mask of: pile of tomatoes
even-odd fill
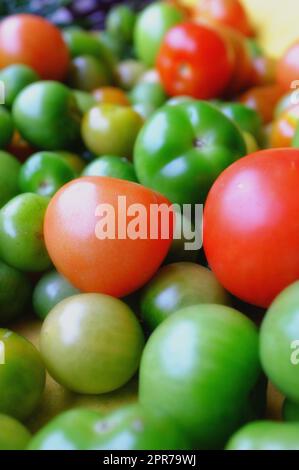
[[[192,10],[175,1],[155,2],[137,14],[125,4],[110,9],[105,30],[89,32],[74,26],[61,30],[42,17],[24,14],[7,17],[0,24],[0,80],[3,102],[0,112],[0,449],[144,450],[221,449],[299,449],[299,358],[299,103],[296,90],[299,77],[299,42],[291,47],[278,62],[262,53],[253,26],[239,0],[200,0]],[[265,421],[268,380],[286,397],[282,422]],[[203,248],[185,249],[190,240],[181,227],[201,231],[192,210],[203,204]],[[166,237],[160,226],[153,237],[147,224],[145,236],[139,236],[144,221],[149,223],[153,206],[165,207],[161,217],[171,227]],[[38,348],[27,339],[38,326]],[[105,411],[106,400],[111,400],[112,411]],[[146,217],[135,218],[141,206]],[[112,208],[114,224],[106,217]],[[190,207],[189,217],[180,209]]]

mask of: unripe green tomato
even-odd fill
[[[43,321],[48,314],[58,303],[67,298],[80,293],[80,291],[74,287],[62,276],[56,271],[51,272],[46,274],[40,279],[35,288],[33,294],[33,304],[35,312]]]
[[[299,450],[299,423],[283,423],[267,421],[258,421],[247,424],[243,427],[232,436],[228,442],[226,448],[228,450]]]
[[[32,192],[47,197],[52,197],[63,185],[76,178],[76,173],[68,163],[57,153],[44,151],[36,153],[29,158],[22,166],[19,177],[19,185],[21,192]]]
[[[23,313],[25,308],[29,302],[31,294],[31,285],[27,276],[23,273],[22,273],[0,261],[0,326],[14,319]]]
[[[284,420],[290,422],[299,422],[299,404],[291,401],[287,399],[286,398],[283,404],[282,413],[282,415]]]
[[[286,397],[295,402],[299,402],[299,312],[298,308],[299,298],[299,283],[298,281],[288,287],[278,295],[268,310],[261,325],[260,338],[260,355],[263,368],[268,377],[273,383]]]
[[[59,154],[60,158],[68,164],[73,170],[78,177],[81,174],[85,167],[85,162],[81,156],[75,153],[70,152],[66,151],[57,151],[54,153]]]
[[[31,438],[31,436],[29,432],[23,425],[13,418],[4,414],[0,414],[0,451],[6,450],[24,450],[28,444]]]
[[[163,88],[160,83],[151,83],[141,82],[136,85],[131,91],[129,96],[131,101],[134,105],[139,104],[143,104],[151,106],[154,110],[160,107],[165,103],[167,99],[167,95],[165,93]]]
[[[6,204],[0,212],[0,257],[4,262],[13,267],[22,271],[43,271],[50,267],[51,262],[46,249],[43,236],[43,225],[45,212],[49,201],[47,198],[33,193],[26,193],[15,197]]]
[[[11,199],[19,193],[19,174],[21,165],[17,159],[12,155],[4,151],[0,151],[0,209]]]
[[[228,295],[210,270],[195,263],[181,262],[167,265],[161,268],[150,282],[146,286],[142,291],[141,300],[141,316],[150,329],[153,330],[161,323],[177,311],[185,307],[202,304],[220,304],[227,305],[229,301]]]
[[[26,65],[22,64],[14,64],[5,68],[0,71],[0,80],[4,84],[5,90],[5,106],[11,108],[16,98],[21,91],[27,86],[41,79],[36,72],[31,68]]]
[[[10,143],[12,139],[14,130],[14,125],[12,117],[10,113],[7,109],[2,106],[0,106],[0,148],[4,148],[7,147]]]
[[[96,100],[95,99],[91,93],[80,90],[75,90],[73,91],[78,107],[82,113],[82,114],[86,113],[90,109],[97,104]]]
[[[88,165],[85,168],[81,176],[105,176],[117,178],[135,182],[138,183],[133,164],[124,157],[112,156],[113,155],[107,156],[98,157]]]
[[[140,403],[148,410],[155,410],[174,419],[191,441],[194,449],[216,448],[223,446],[229,437],[238,427],[244,418],[244,407],[261,373],[258,354],[258,334],[254,325],[248,318],[231,308],[213,304],[206,304],[183,308],[169,318],[156,329],[149,339],[145,347],[140,368],[140,386],[139,391]]]
[[[47,150],[68,149],[77,144],[80,139],[80,135],[81,113],[78,107],[73,93],[68,87],[61,83],[52,81],[43,81],[34,83],[25,88],[18,96],[15,101],[13,107],[13,116],[16,127],[24,139],[34,146],[41,149]]]
[[[1,358],[0,371],[0,413],[6,414],[21,420],[27,419],[37,407],[44,389],[45,383],[45,370],[39,353],[31,343],[21,336],[7,329],[0,329]]]
[[[133,39],[133,33],[136,19],[136,15],[134,11],[130,7],[126,5],[117,5],[110,10],[107,16],[106,21],[106,28],[109,34],[117,38],[124,43],[131,43]]]
[[[188,443],[175,424],[164,417],[157,417],[150,413],[146,413],[139,405],[129,405],[120,408],[104,416],[97,412],[88,410],[83,408],[66,412],[55,418],[33,437],[28,450],[167,450],[188,449]]]
[[[81,294],[64,300],[57,305],[48,315],[43,325],[41,333],[41,353],[48,370],[55,380],[71,391],[88,394],[96,394],[109,392],[119,388],[130,380],[138,369],[144,341],[142,329],[136,317],[126,304],[115,298],[99,294]]]
[[[107,69],[105,64],[101,62],[97,59],[95,57],[86,55],[87,56],[79,56],[72,60],[68,76],[68,84],[73,88],[86,92],[90,92],[97,88],[108,85],[111,83],[110,73]]]
[[[126,90],[130,90],[136,85],[138,81],[145,72],[146,70],[145,65],[140,62],[133,59],[128,59],[119,63],[117,68],[118,82],[121,88],[123,88]]]

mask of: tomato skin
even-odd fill
[[[299,151],[295,149],[277,149],[263,151],[252,154],[238,161],[225,170],[216,181],[209,194],[204,213],[204,247],[210,267],[222,285],[240,299],[261,307],[267,307],[279,292],[291,283],[299,278],[299,228],[296,222],[299,208]]]
[[[13,418],[4,414],[0,414],[0,451],[7,450],[15,451],[18,450],[25,450],[25,449],[31,438],[31,435],[27,429],[19,422]]]
[[[171,244],[172,232],[172,224],[170,219],[170,239],[163,239],[159,235],[157,239],[109,239],[99,240],[96,236],[95,231],[99,218],[94,215],[99,204],[108,203],[114,206],[116,217],[118,217],[118,196],[126,196],[127,206],[137,203],[143,204],[148,211],[150,204],[170,203],[162,196],[133,182],[106,177],[84,177],[67,184],[52,199],[46,214],[45,223],[45,241],[52,260],[58,271],[62,274],[76,287],[84,292],[99,292],[121,297],[135,291],[149,280],[157,270],[165,257]]]
[[[289,48],[281,58],[278,63],[277,70],[277,80],[280,85],[286,90],[284,91],[289,91],[291,87],[292,81],[298,80],[299,74],[299,61],[298,57],[299,51],[299,43],[298,41],[289,47]]]
[[[298,126],[299,120],[299,105],[296,105],[283,112],[273,124],[270,136],[270,145],[272,148],[287,147],[291,147]]]
[[[172,28],[166,35],[162,43],[157,59],[157,66],[162,83],[170,96],[184,95],[191,96],[198,99],[209,99],[219,96],[227,86],[232,75],[232,67],[233,65],[231,51],[226,42],[218,32],[204,25],[199,25],[190,22],[186,22]]]
[[[62,80],[65,78],[69,64],[69,55],[67,47],[59,30],[53,24],[42,18],[34,15],[22,14],[7,17],[1,22],[0,29],[0,69],[13,64],[24,64],[29,66],[38,73],[41,78],[47,80]]]
[[[270,123],[273,119],[274,114],[276,106],[283,94],[283,90],[280,86],[276,85],[268,85],[266,86],[262,86],[254,87],[249,90],[239,97],[239,101],[258,112],[262,118],[264,124]]]

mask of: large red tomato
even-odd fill
[[[64,79],[68,69],[69,63],[69,55],[68,50],[61,33],[55,26],[43,18],[34,15],[22,14],[7,17],[0,23],[0,69],[13,64],[18,63],[25,64],[33,68],[39,74],[42,79],[49,80],[60,80]]]
[[[224,287],[240,299],[262,307],[267,307],[282,289],[299,278],[299,149],[277,149],[257,152],[241,159],[226,169],[215,182],[208,196],[204,214],[204,247],[210,267]]]
[[[85,292],[98,292],[120,297],[124,296],[136,290],[147,282],[156,272],[166,255],[171,244],[173,225],[173,212],[162,216],[165,223],[168,216],[169,226],[169,236],[160,223],[155,226],[155,217],[150,218],[150,210],[153,205],[165,204],[167,209],[171,204],[164,197],[138,184],[107,177],[85,177],[73,181],[63,187],[52,199],[46,212],[44,232],[46,245],[50,256],[56,268],[75,286]],[[146,219],[137,219],[141,213],[136,205],[144,212]],[[151,238],[149,230],[154,230]],[[127,215],[126,208],[130,208]],[[141,232],[144,228],[145,236]],[[111,207],[115,214],[111,213]],[[142,240],[139,236],[144,236]]]
[[[161,80],[168,94],[172,96],[183,95],[191,96],[198,99],[208,99],[218,97],[225,89],[231,79],[233,68],[233,56],[232,51],[225,40],[220,33],[205,25],[201,25],[189,22],[186,22],[173,27],[166,35],[160,49],[157,60],[157,66]]]
[[[299,40],[287,50],[278,63],[277,72],[277,80],[280,85],[287,91],[287,90],[291,91],[292,87],[298,88],[299,72]]]

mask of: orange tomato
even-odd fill
[[[286,90],[291,91],[292,87],[292,83],[299,80],[299,41],[295,43],[287,50],[278,63],[277,72],[277,80],[280,85]],[[298,87],[299,82],[295,87],[295,88],[299,88]]]
[[[287,147],[291,147],[294,136],[299,123],[299,105],[295,105],[284,112],[273,124],[270,137],[270,145],[272,148]]]
[[[194,12],[195,19],[202,20],[231,27],[244,35],[249,37],[253,35],[253,31],[246,12],[243,6],[239,0],[197,0],[196,6]]]
[[[252,65],[253,71],[253,82],[254,86],[258,86],[269,85],[274,84],[276,80],[276,61],[270,57],[261,56],[253,59]]]
[[[163,234],[161,224],[155,225],[150,215],[150,208],[164,203],[166,210],[170,205],[169,201],[157,193],[136,183],[107,177],[83,177],[67,184],[53,197],[46,212],[44,230],[45,241],[50,256],[57,270],[62,274],[75,286],[84,292],[97,292],[119,297],[132,293],[145,284],[155,273],[164,259],[171,245],[174,217],[172,209],[168,215],[162,214],[161,220],[169,220],[169,234]],[[119,207],[119,195],[130,210],[130,215],[124,207]],[[136,221],[139,215],[137,203],[145,213],[145,217]],[[144,239],[134,236],[142,227],[145,232]],[[156,237],[150,237],[150,229],[156,229]],[[127,235],[131,229],[131,236]]]
[[[108,103],[109,104],[114,104],[122,106],[130,106],[130,102],[125,93],[125,92],[118,88],[114,87],[104,87],[94,90],[92,94],[98,103],[104,104]]]
[[[257,111],[260,115],[262,119],[264,124],[270,123],[273,119],[275,108],[279,100],[284,92],[279,85],[268,85],[267,86],[255,87],[252,88],[242,95],[240,96],[239,101],[243,103],[249,107]]]
[[[46,20],[38,16],[25,14],[20,14],[6,17],[0,24],[0,68],[19,63],[27,65],[34,69],[42,79],[49,80],[64,80],[69,66],[69,55],[68,50],[61,33],[58,28]]]

